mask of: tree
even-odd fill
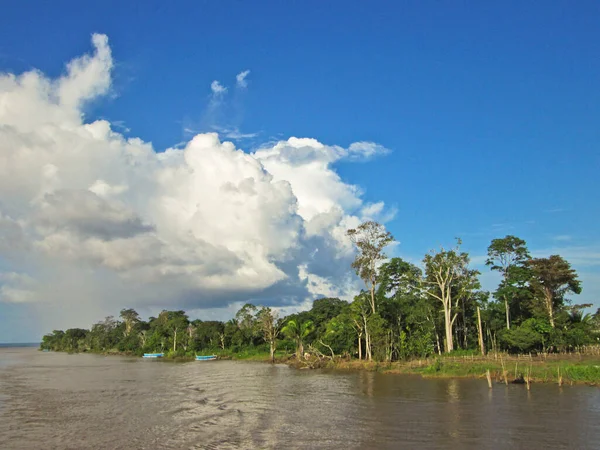
[[[327,322],[326,331],[323,340],[336,354],[345,354],[350,355],[354,352],[357,332],[356,332],[350,309],[350,304],[347,303],[341,313]]]
[[[41,348],[47,350],[61,351],[62,347],[63,339],[65,335],[65,332],[61,330],[54,330],[52,333],[44,335],[42,339]]]
[[[378,305],[378,313],[387,323],[390,348],[393,356],[399,358],[407,358],[411,356],[426,356],[433,351],[433,338],[435,333],[436,311],[434,301],[421,290],[422,276],[422,271],[416,266],[399,258],[393,258],[388,262],[382,265],[380,271],[380,283],[377,291]],[[387,358],[391,357],[388,353]]]
[[[378,292],[381,296],[386,296],[391,295],[395,297],[413,295],[419,291],[419,285],[422,275],[422,271],[414,265],[399,258],[395,257],[388,262],[382,265],[380,269],[380,280]]]
[[[259,332],[258,332],[256,316],[258,309],[254,304],[246,303],[236,314],[235,319],[243,338],[245,344],[255,345],[255,338],[259,337]]]
[[[295,341],[296,345],[296,358],[301,359],[304,354],[304,349],[303,342],[306,337],[312,332],[314,327],[313,322],[309,320],[301,322],[296,319],[289,319],[280,331],[287,337]]]
[[[119,329],[120,325],[118,321],[112,316],[108,316],[103,320],[93,325],[91,331],[88,336],[88,340],[90,343],[90,347],[96,350],[106,350],[116,348],[120,339],[123,334]]]
[[[362,353],[362,337],[364,336],[365,345],[364,350],[365,357],[368,361],[372,361],[372,354],[371,335],[369,325],[369,315],[371,307],[366,293],[363,291],[357,296],[356,296],[350,307],[350,311],[351,311],[355,329],[357,334],[359,359],[361,359]]]
[[[444,316],[445,338],[445,351],[450,352],[454,350],[453,337],[453,326],[458,314],[457,310],[461,300],[479,286],[477,279],[478,271],[469,269],[469,257],[467,253],[459,251],[461,242],[459,238],[457,248],[450,250],[441,249],[438,253],[432,252],[424,257],[425,275],[423,282],[425,293],[435,299],[439,300],[442,304]]]
[[[197,320],[193,322],[195,329],[194,337],[195,339],[195,350],[208,349],[215,349],[221,346],[221,337],[224,333],[225,329],[225,325],[219,321],[203,321]]]
[[[85,339],[89,331],[84,329],[78,328],[72,328],[65,331],[63,338],[63,347],[67,349],[67,351],[74,352],[79,351],[83,340]]]
[[[547,258],[539,258],[531,259],[528,264],[532,271],[533,276],[530,282],[531,287],[534,291],[542,300],[547,313],[549,322],[553,329],[555,326],[555,310],[564,306],[565,296],[568,293],[580,294],[582,290],[581,285],[575,270],[571,268],[570,264],[559,255],[553,255]]]
[[[133,328],[140,320],[139,315],[134,309],[130,308],[128,309],[124,309],[120,311],[120,316],[123,321],[125,325],[125,336],[129,336]]]
[[[348,229],[347,234],[352,242],[357,247],[358,252],[352,264],[357,274],[365,283],[371,294],[370,304],[372,312],[376,313],[375,296],[375,291],[379,278],[379,264],[385,260],[386,256],[383,249],[395,240],[389,231],[387,231],[383,225],[373,221],[368,221],[363,223],[355,229]]]
[[[497,271],[501,273],[503,278],[502,283],[498,291],[498,295],[504,300],[506,317],[506,327],[510,330],[510,308],[509,303],[513,296],[512,293],[510,279],[511,272],[514,267],[523,266],[530,257],[525,241],[517,237],[508,234],[506,237],[499,239],[493,239],[488,249],[488,257],[486,261],[486,265],[491,266],[491,270]]]
[[[262,307],[257,314],[258,325],[263,335],[265,342],[269,343],[270,351],[270,359],[273,364],[275,360],[275,353],[278,336],[281,328],[279,319],[277,313],[272,311],[270,307]]]
[[[335,298],[322,298],[314,301],[311,309],[308,315],[310,320],[312,320],[314,324],[316,337],[320,339],[325,335],[328,322],[332,319],[340,314],[343,310],[343,309],[348,307],[348,302]]]

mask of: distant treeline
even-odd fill
[[[380,361],[400,360],[459,350],[526,352],[568,352],[600,341],[600,308],[594,315],[583,312],[592,305],[572,305],[566,295],[581,293],[581,283],[568,262],[558,255],[532,259],[524,241],[514,236],[493,240],[488,248],[487,266],[501,274],[501,282],[493,294],[481,290],[478,271],[471,268],[469,255],[460,249],[460,240],[455,248],[432,251],[423,258],[422,269],[400,258],[387,259],[383,250],[394,238],[377,222],[367,222],[347,233],[358,251],[352,266],[365,283],[367,289],[359,293],[351,303],[335,298],[323,298],[315,301],[310,310],[279,318],[271,308],[246,304],[227,322],[190,320],[184,311],[164,311],[144,322],[134,309],[122,309],[118,319],[111,316],[87,329],[74,328],[45,335],[41,344],[42,349],[75,352],[124,352],[140,355],[145,352],[163,352],[170,356],[191,356],[198,353],[270,352],[272,358],[277,348],[302,358],[308,352]]]

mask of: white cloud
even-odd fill
[[[218,132],[219,136],[223,138],[236,140],[251,139],[255,138],[260,134],[256,132],[252,133],[244,133],[239,130],[239,128],[235,127],[227,128],[229,127],[220,127],[215,125],[211,127]]]
[[[211,90],[214,96],[215,95],[221,95],[227,92],[227,88],[222,85],[219,81],[215,80],[211,83]]]
[[[320,297],[339,298],[350,302],[358,292],[360,292],[361,286],[360,282],[349,274],[345,280],[332,280],[309,272],[306,264],[298,265],[298,275],[300,279],[306,281],[308,292],[312,295],[313,299]],[[310,308],[310,303],[307,308]]]
[[[26,303],[32,301],[34,297],[35,280],[26,274],[22,274],[15,272],[0,272],[0,302],[15,303]]]
[[[245,88],[248,86],[248,82],[246,81],[246,77],[250,74],[250,70],[244,70],[236,75],[236,86],[239,88]]]
[[[110,91],[111,53],[106,36],[93,35],[94,53],[69,62],[65,75],[53,81],[38,71],[0,75],[0,266],[5,274],[0,280],[0,302],[39,302],[40,316],[53,327],[81,325],[128,305],[140,308],[179,307],[202,309],[224,308],[249,299],[291,309],[316,295],[348,295],[351,248],[344,231],[359,224],[364,215],[383,217],[390,214],[383,203],[364,204],[359,187],[344,182],[331,166],[340,159],[363,159],[386,152],[381,146],[363,142],[344,147],[326,145],[310,138],[292,138],[264,146],[254,154],[245,153],[230,142],[222,142],[216,133],[200,134],[159,154],[142,139],[125,137],[104,120],[85,122],[81,107],[87,102]],[[225,88],[215,81],[211,87],[215,94],[225,93]]]
[[[358,142],[352,143],[349,147],[347,152],[348,156],[352,159],[364,160],[372,158],[376,156],[385,155],[391,152],[390,150],[381,145],[377,144],[373,142],[366,142]]]

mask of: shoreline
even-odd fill
[[[392,375],[396,374],[419,375],[424,378],[463,378],[486,379],[486,374],[489,370],[491,380],[497,383],[512,384],[526,384],[527,379],[532,383],[546,383],[562,385],[568,385],[583,384],[593,386],[600,386],[600,358],[586,358],[578,359],[570,357],[559,357],[548,360],[527,360],[515,361],[514,359],[504,360],[488,358],[458,361],[451,357],[440,357],[421,360],[386,362],[371,362],[354,360],[344,361],[332,361],[324,367],[336,370],[361,370],[374,371]]]
[[[367,371],[393,375],[419,375],[424,378],[466,378],[485,379],[487,370],[495,383],[514,384],[525,384],[527,377],[531,383],[553,383],[561,385],[578,385],[600,386],[600,357],[590,357],[582,355],[547,355],[543,357],[517,357],[510,355],[475,357],[444,356],[406,361],[382,362],[372,362],[353,359],[311,358],[298,360],[287,354],[275,356],[275,364],[285,364],[297,370],[305,370],[324,369],[338,371]],[[216,355],[218,360],[251,361],[265,363],[271,363],[269,353],[246,354],[245,353]],[[108,356],[119,356],[140,358],[142,356],[128,352],[106,351],[104,352],[80,352]],[[164,356],[158,360],[173,362],[195,362],[195,356]]]

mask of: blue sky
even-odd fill
[[[191,138],[194,132],[213,131],[216,126],[256,136],[235,141],[237,146],[249,152],[268,142],[295,137],[311,137],[323,143],[345,147],[356,141],[373,141],[392,151],[362,164],[340,160],[334,167],[344,181],[361,187],[365,202],[383,201],[399,211],[388,227],[401,243],[394,251],[414,260],[438,245],[451,245],[457,235],[479,263],[491,238],[514,234],[527,240],[531,250],[541,255],[559,253],[572,260],[583,276],[585,290],[577,302],[588,301],[600,306],[600,245],[599,220],[600,114],[600,4],[596,2],[453,2],[278,2],[144,2],[144,6],[120,2],[89,3],[60,1],[4,4],[0,22],[0,71],[18,74],[36,67],[50,78],[60,76],[67,61],[89,51],[89,36],[94,32],[108,35],[115,63],[110,94],[86,106],[86,120],[106,118],[126,136],[139,136],[160,151]],[[228,88],[226,105],[217,115],[210,111],[211,82],[216,80]],[[247,90],[235,91],[235,75],[249,69]]]

